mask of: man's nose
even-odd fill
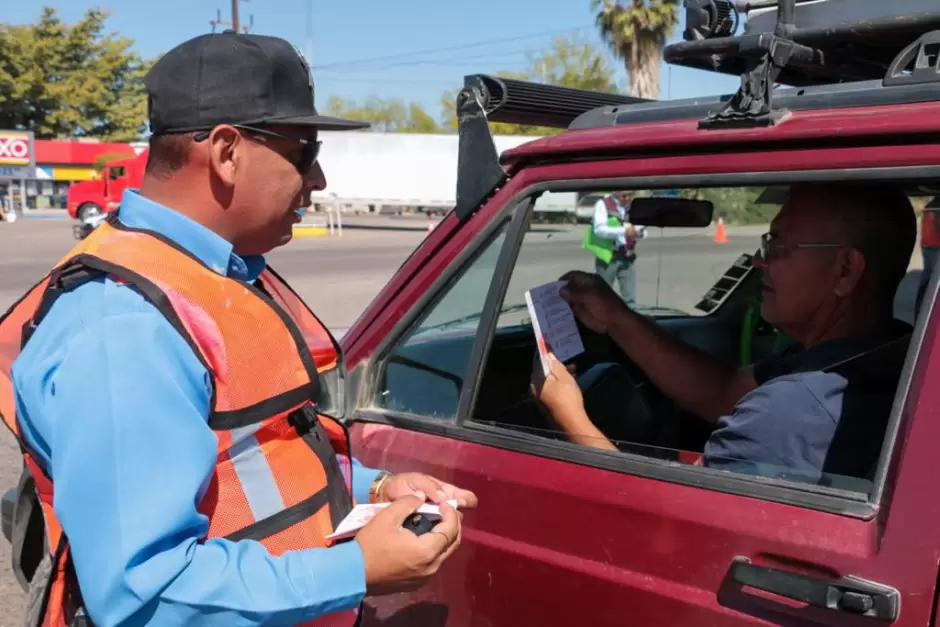
[[[319,160],[313,164],[304,179],[304,187],[307,192],[317,191],[321,191],[325,189],[327,185],[325,174]]]

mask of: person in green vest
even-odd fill
[[[621,297],[630,308],[635,304],[636,296],[635,246],[638,240],[646,237],[645,227],[632,225],[629,221],[629,209],[633,196],[633,191],[628,190],[611,194],[607,194],[595,204],[593,219],[584,236],[582,247],[595,255],[595,272],[613,288],[619,291]]]

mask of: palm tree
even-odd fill
[[[624,60],[629,82],[629,95],[642,98],[659,99],[660,89],[660,68],[663,48],[673,29],[679,22],[678,11],[680,0],[626,0],[622,2],[615,0],[592,0],[592,10],[596,12],[596,21],[602,36],[617,57]]]

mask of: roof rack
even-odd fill
[[[773,106],[775,84],[786,83],[801,86],[840,83],[880,78],[885,86],[940,81],[938,62],[940,55],[940,36],[929,31],[940,26],[940,4],[935,0],[816,0],[812,2],[790,0],[685,0],[688,27],[684,37],[690,40],[664,49],[664,58],[671,63],[715,71],[741,73],[741,87],[723,108],[711,111],[699,124],[700,128],[773,125],[786,115],[787,110]],[[743,9],[749,12],[747,30],[743,36],[730,36],[738,22],[729,15]],[[771,31],[769,21],[772,17],[775,21]]]
[[[940,28],[940,3],[935,0],[685,0],[686,16],[685,41],[665,47],[664,59],[671,64],[735,75],[739,75],[751,69],[747,63],[755,54],[755,40],[767,41],[770,34],[817,51],[819,56],[811,63],[790,62],[781,67],[777,81],[783,85],[804,86],[881,79],[904,48],[921,35]],[[742,34],[734,35],[745,15],[746,25]],[[768,45],[757,43],[757,48]]]
[[[554,86],[480,74],[468,75],[457,99],[459,144],[456,211],[461,220],[468,217],[507,180],[487,120],[573,130],[696,117],[702,129],[775,125],[792,110],[827,109],[940,100],[940,2],[933,0],[684,0],[687,12],[685,42],[666,47],[663,57],[672,64],[741,75],[741,86],[733,96],[679,101],[651,101],[627,96]],[[743,11],[748,16],[744,35],[734,35]],[[775,89],[778,83],[794,85],[799,89]]]

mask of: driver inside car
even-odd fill
[[[795,344],[783,352],[741,370],[675,338],[653,321],[627,308],[599,277],[581,272],[566,273],[562,296],[570,303],[579,322],[593,332],[606,334],[658,389],[685,410],[715,425],[703,451],[702,464],[708,467],[816,483],[829,474],[871,479],[877,462],[912,328],[893,317],[894,294],[906,273],[917,235],[913,207],[902,189],[886,184],[838,184],[795,184],[765,237],[753,264],[763,271],[762,317],[795,340]],[[619,450],[591,421],[584,407],[583,392],[571,370],[553,358],[551,371],[546,378],[538,368],[533,375],[532,394],[570,441],[586,446]]]

